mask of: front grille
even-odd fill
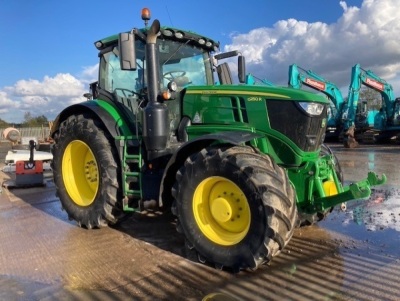
[[[327,109],[325,105],[325,108],[321,115],[317,116],[311,116],[302,110],[297,102],[293,101],[271,100],[267,100],[266,103],[271,128],[283,134],[293,141],[299,148],[305,151],[316,151],[323,142],[325,134],[326,125],[322,126],[324,118],[326,121]]]

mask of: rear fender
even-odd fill
[[[107,110],[102,106],[99,105],[97,101],[88,101],[86,102],[77,104],[70,106],[66,108],[58,115],[53,123],[50,134],[53,139],[56,132],[57,132],[61,123],[71,115],[84,114],[91,114],[95,118],[101,122],[110,135],[114,138],[114,142],[120,158],[118,159],[122,160],[120,149],[121,148],[120,141],[117,137],[124,136],[132,136],[132,130],[129,125],[118,110],[113,106],[109,105]]]
[[[167,207],[171,205],[173,197],[172,196],[171,191],[174,184],[177,171],[182,167],[187,158],[191,155],[198,152],[214,143],[229,145],[240,145],[248,142],[254,139],[262,138],[262,135],[251,132],[243,131],[227,131],[204,135],[196,138],[185,143],[173,154],[166,166],[163,175],[160,188],[159,205],[161,207]]]

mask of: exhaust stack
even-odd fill
[[[170,130],[170,127],[168,117],[168,107],[163,103],[159,101],[160,77],[160,68],[156,46],[157,36],[160,30],[160,23],[156,18],[153,22],[147,33],[146,54],[147,84],[148,82],[148,105],[144,108],[143,123],[143,137],[148,153],[148,159],[154,159],[165,154]]]

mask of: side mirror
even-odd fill
[[[238,58],[238,74],[239,82],[241,83],[245,83],[246,81],[246,70],[245,61],[245,57],[241,55],[239,55]]]
[[[214,57],[215,59],[219,60],[235,56],[236,56],[240,53],[236,50],[232,51],[231,51],[223,53],[216,54]]]
[[[124,70],[136,70],[137,68],[136,63],[135,42],[135,35],[131,32],[129,33],[120,33],[119,36],[119,52],[121,69]]]

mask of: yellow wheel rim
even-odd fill
[[[80,206],[88,206],[92,204],[99,188],[99,179],[98,177],[99,173],[97,163],[92,151],[87,144],[79,140],[71,141],[66,148],[62,160],[62,176],[67,192],[74,203]]]
[[[209,177],[201,182],[197,187],[194,193],[193,200],[193,211],[196,222],[202,233],[209,239],[215,243],[225,246],[231,246],[240,242],[246,235],[250,227],[251,215],[249,205],[246,197],[240,188],[234,182],[222,177]]]

